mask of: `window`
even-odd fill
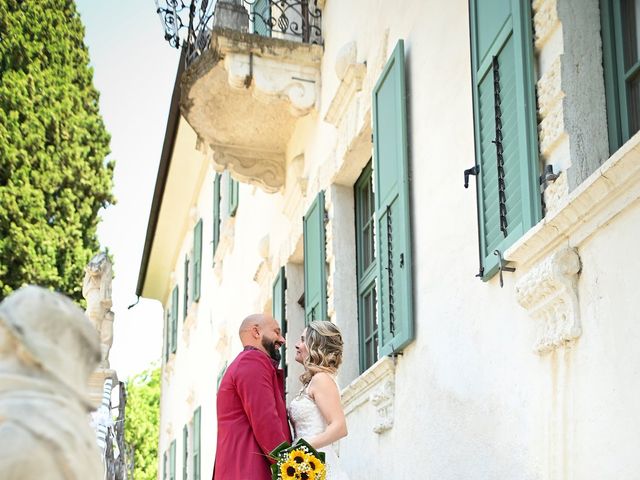
[[[601,13],[603,52],[603,60],[610,150],[612,154],[640,129],[640,3],[636,0],[600,0]]]
[[[498,0],[491,2],[470,0],[472,79],[474,115],[480,262],[480,275],[485,281],[497,273],[501,254],[541,219],[542,213],[539,185],[539,165],[534,74],[533,69],[533,37],[531,15],[531,2],[527,0]]]
[[[282,336],[286,338],[287,326],[285,311],[285,306],[286,280],[284,267],[281,267],[272,287],[272,316],[280,325]],[[283,344],[281,355],[281,367],[283,370],[286,378],[287,373],[286,354],[286,346]]]
[[[171,308],[167,308],[165,311],[165,318],[164,341],[164,358],[165,364],[168,360],[171,347],[171,330],[172,326],[171,321]]]
[[[262,36],[271,37],[271,0],[256,0],[251,6],[251,16],[253,24],[253,33]]]
[[[220,240],[220,226],[221,222],[220,209],[220,203],[221,199],[220,190],[220,180],[221,176],[216,173],[215,175],[213,189],[213,216],[212,249],[212,257],[216,258],[215,257],[216,250]]]
[[[189,287],[188,289],[190,279],[189,276],[189,270],[190,264],[188,256],[185,256],[184,267],[184,274],[183,297],[183,322],[186,318],[188,313],[189,301],[190,300],[189,295]]]
[[[356,261],[358,304],[358,317],[360,360],[360,372],[362,373],[376,362],[378,358],[378,326],[376,310],[376,291],[377,267],[375,253],[375,237],[374,233],[375,219],[375,199],[373,191],[373,185],[372,166],[370,161],[355,184],[356,255]]]
[[[189,435],[188,430],[188,425],[185,424],[183,428],[183,474],[182,476],[183,480],[188,480],[188,466],[189,452],[188,439]]]
[[[239,182],[232,178],[230,174],[227,175],[229,180],[227,193],[228,197],[228,215],[231,217],[235,217],[239,203]]]
[[[195,411],[193,416],[192,435],[192,447],[193,469],[193,480],[201,480],[201,407],[198,407]]]
[[[177,441],[173,440],[170,445],[169,466],[169,480],[176,480],[176,442]]]
[[[177,347],[177,334],[178,314],[179,292],[178,286],[176,285],[173,290],[172,294],[171,309],[171,317],[170,322],[171,326],[170,333],[170,352],[175,354]]]
[[[322,190],[316,198],[303,219],[304,251],[304,281],[305,325],[314,320],[327,320],[327,312],[326,272],[325,231],[325,212],[324,193]]]
[[[409,164],[407,132],[404,43],[401,39],[396,46],[373,90],[372,108],[373,112],[373,133],[374,139],[373,172],[375,184],[375,216],[378,290],[369,291],[368,302],[377,301],[379,320],[378,333],[379,355],[392,355],[401,350],[413,340],[414,330],[412,295],[412,269],[409,191]]]
[[[192,294],[193,302],[198,302],[200,298],[201,294],[202,257],[202,218],[196,224],[194,228],[193,258],[192,283]]]

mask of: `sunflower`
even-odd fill
[[[309,454],[306,459],[306,463],[309,467],[308,473],[310,474],[309,479],[312,480],[326,480],[326,471],[325,466],[318,458],[311,454]]]
[[[292,461],[298,464],[305,462],[306,458],[307,455],[303,451],[299,449],[294,449],[296,450],[292,450],[289,454],[289,461]]]
[[[281,475],[283,480],[294,480],[299,478],[298,470],[297,465],[293,460],[289,459],[281,464],[280,469]]]

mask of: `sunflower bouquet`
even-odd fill
[[[270,457],[276,462],[271,465],[272,475],[272,480],[326,480],[325,453],[317,451],[303,439],[297,439],[291,446],[288,442],[283,442],[270,453]]]

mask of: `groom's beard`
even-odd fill
[[[281,358],[279,347],[276,346],[275,342],[271,342],[271,341],[265,338],[262,339],[262,344],[265,349],[271,358],[276,361],[279,362]]]

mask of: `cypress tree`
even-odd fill
[[[111,193],[114,163],[106,161],[110,138],[99,112],[99,95],[93,84],[93,71],[89,64],[89,53],[84,41],[84,28],[73,0],[0,0],[0,300],[23,284],[34,283],[54,288],[80,301],[84,266],[99,247],[96,233],[99,209],[115,202]]]

